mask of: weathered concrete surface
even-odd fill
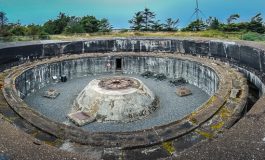
[[[19,92],[19,96],[23,99],[25,95],[26,96],[41,88],[49,83],[53,83],[52,76],[60,77],[65,74],[68,79],[73,79],[79,77],[87,76],[85,75],[108,73],[113,74],[117,73],[115,68],[116,64],[115,59],[121,56],[121,54],[109,53],[100,57],[86,57],[75,59],[65,60],[48,64],[44,64],[29,69],[18,77],[16,80],[16,86]],[[204,91],[210,95],[214,94],[218,88],[218,77],[212,69],[199,63],[179,58],[168,58],[156,56],[148,56],[148,54],[143,53],[139,53],[140,56],[136,56],[136,54],[132,53],[128,53],[128,56],[122,56],[123,66],[121,72],[127,74],[140,74],[146,71],[151,71],[157,73],[161,73],[170,78],[174,79],[182,77],[188,82],[200,88]],[[106,68],[106,62],[110,62],[111,68]],[[89,55],[94,55],[90,53]],[[142,56],[145,54],[147,56]]]
[[[102,122],[106,121],[127,122],[131,122],[140,119],[145,118],[149,115],[153,113],[159,106],[159,99],[155,95],[143,82],[138,79],[129,77],[121,77],[113,76],[99,79],[95,79],[90,82],[79,94],[75,100],[73,106],[73,112],[82,111],[91,117],[95,117],[96,121]],[[99,84],[106,82],[107,84],[112,86],[103,86]],[[119,89],[119,86],[124,87]],[[124,86],[121,86],[123,82]]]
[[[51,41],[31,42],[28,43],[3,45],[0,49],[0,60],[1,64],[7,67],[13,63],[27,59],[32,59],[56,56],[64,54],[78,53],[109,52],[175,52],[191,54],[197,54],[201,55],[232,59],[240,63],[261,71],[265,70],[264,58],[264,48],[262,44],[251,42],[225,40],[221,40],[201,38],[146,38],[107,38],[78,41],[68,42],[49,42]]]
[[[54,147],[49,146],[38,140],[34,138],[17,128],[13,126],[9,123],[4,120],[0,116],[0,159],[7,160],[22,160],[26,159],[33,160],[31,159],[46,160],[53,159],[70,160],[93,159],[92,157],[84,156],[78,154],[66,152]]]
[[[187,150],[179,155],[176,159],[190,159],[207,160],[222,159],[220,160],[230,159],[237,160],[248,159],[263,160],[265,156],[265,123],[265,119],[264,112],[265,114],[264,102],[265,98],[263,96],[253,107],[253,109],[243,118],[230,129],[225,132],[223,136],[210,142],[203,142]]]
[[[252,109],[247,117],[238,122],[230,131],[226,131],[227,133],[223,135],[225,137],[217,139],[211,142],[206,142],[201,145],[195,146],[195,148],[185,151],[181,155],[180,159],[264,159],[264,148],[262,140],[263,140],[263,134],[264,132],[262,128],[265,128],[264,123],[264,106],[263,108],[264,101],[263,97]],[[184,53],[194,53],[204,55],[209,54],[207,55],[226,58],[229,58],[224,61],[232,60],[238,66],[240,62],[241,65],[249,70],[253,69],[257,71],[255,74],[259,74],[258,78],[264,81],[264,76],[261,74],[264,70],[264,54],[265,46],[260,44],[246,42],[226,43],[226,44],[222,41],[216,42],[208,39],[206,40],[199,40],[185,39],[189,42],[185,45],[186,51],[181,45],[177,48]],[[167,153],[159,149],[158,149],[156,153],[152,154],[153,158],[158,158],[162,155],[167,156]],[[145,155],[150,155],[147,150]],[[209,48],[207,47],[207,43],[210,44]],[[183,39],[179,41],[185,43]],[[254,59],[250,56],[257,57]],[[52,160],[52,157],[47,158]],[[134,158],[140,158],[135,156],[134,156]],[[215,44],[211,46],[211,43]],[[128,159],[131,156],[127,156]]]
[[[63,139],[70,139],[73,141],[84,144],[89,144],[95,146],[116,147],[118,146],[125,149],[132,148],[136,148],[159,144],[167,140],[174,139],[192,131],[193,131],[205,123],[212,125],[213,122],[220,121],[224,124],[232,118],[233,121],[239,118],[237,114],[241,112],[246,103],[246,98],[248,91],[246,88],[246,80],[234,70],[220,62],[198,57],[168,54],[154,54],[148,53],[147,55],[141,53],[136,56],[156,56],[163,58],[177,58],[183,60],[187,60],[191,62],[195,61],[199,64],[206,66],[218,75],[220,85],[217,91],[208,102],[202,105],[198,110],[194,111],[191,115],[186,117],[180,121],[174,122],[167,125],[158,126],[148,129],[131,133],[130,132],[122,133],[94,133],[86,132],[78,128],[59,123],[54,122],[30,109],[20,98],[16,89],[15,82],[17,77],[27,70],[38,65],[40,66],[44,64],[57,62],[76,58],[79,59],[83,57],[96,57],[94,56],[104,57],[104,54],[93,54],[75,55],[58,58],[49,59],[49,60],[26,64],[22,67],[14,68],[14,71],[5,79],[4,94],[11,107],[21,116],[29,121],[29,122],[51,134]],[[232,83],[234,79],[238,79],[240,88],[241,86],[242,94],[235,99],[226,99],[233,87]],[[210,121],[213,116],[222,108],[227,105],[229,108],[229,117],[225,119],[218,119],[215,121]],[[124,56],[135,55],[135,53],[117,53],[116,55]],[[215,130],[216,131],[224,127],[224,125],[222,125]]]

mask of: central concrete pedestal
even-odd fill
[[[96,79],[91,81],[78,96],[74,102],[73,107],[73,112],[67,116],[78,124],[78,120],[76,120],[70,115],[74,115],[75,112],[82,112],[90,118],[94,119],[99,122],[110,121],[125,122],[129,122],[144,118],[154,112],[159,106],[159,102],[158,98],[154,95],[152,91],[139,80],[134,78],[126,77],[106,77],[108,78]],[[84,125],[83,123],[78,125]]]

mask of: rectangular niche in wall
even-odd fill
[[[116,58],[116,70],[120,71],[121,69],[122,71],[122,59],[120,58]]]

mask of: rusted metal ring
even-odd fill
[[[109,90],[118,90],[130,88],[135,88],[139,87],[139,82],[136,80],[132,78],[126,77],[108,77],[110,78],[105,78],[101,79],[100,83],[99,81],[99,86],[102,88]]]

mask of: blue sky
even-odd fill
[[[60,11],[68,14],[77,16],[92,15],[96,16],[98,18],[108,18],[115,29],[116,28],[129,28],[128,20],[131,19],[134,13],[142,9],[146,6],[156,13],[157,19],[161,19],[162,23],[165,19],[170,17],[174,19],[180,18],[180,26],[184,26],[187,25],[194,10],[195,6],[195,0],[0,0],[0,10],[6,12],[10,22],[17,22],[18,19],[23,24],[27,24],[34,23],[41,24],[50,19],[54,19]],[[265,0],[200,0],[200,8],[206,16],[215,16],[224,22],[228,16],[234,13],[240,13],[242,22],[248,20],[257,13],[261,12],[265,18]]]

